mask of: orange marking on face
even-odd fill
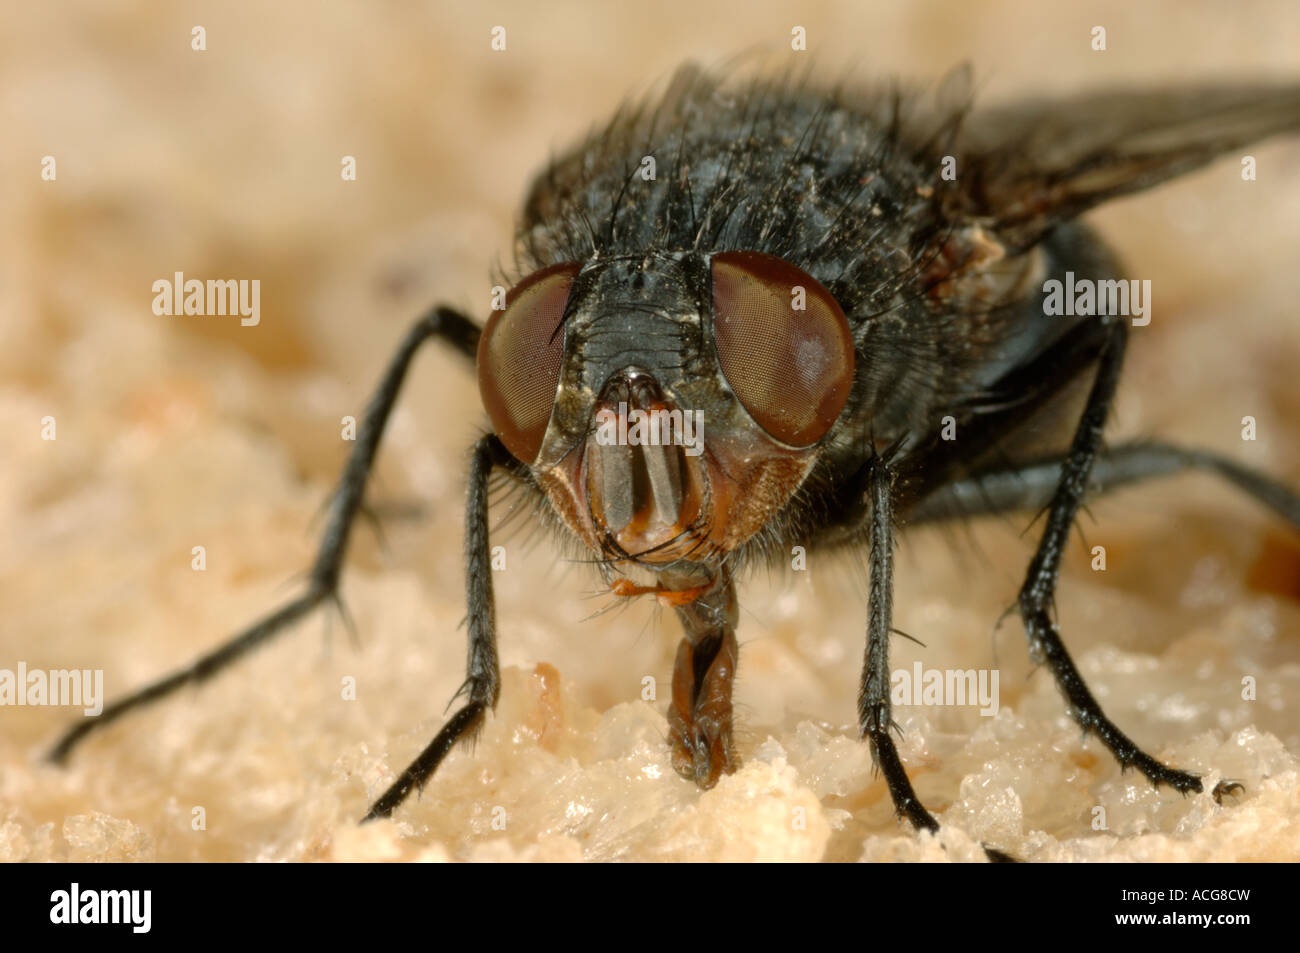
[[[653,586],[638,585],[627,579],[619,579],[612,584],[611,591],[614,595],[622,597],[631,597],[654,593],[660,604],[667,608],[674,608],[686,605],[696,600],[710,588],[709,584],[685,589],[673,589],[665,587],[662,583],[657,583]]]

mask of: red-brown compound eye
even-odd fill
[[[520,282],[507,296],[505,310],[494,310],[480,337],[477,360],[480,394],[495,432],[507,449],[521,462],[530,463],[538,456],[554,405],[563,356],[564,336],[562,321],[573,281],[581,265],[567,262],[542,269]]]
[[[847,401],[853,379],[854,351],[850,328],[838,303],[816,279],[780,258],[758,252],[724,252],[712,257],[713,336],[720,366],[731,389],[752,418],[771,436],[792,447],[807,447],[829,432]]]

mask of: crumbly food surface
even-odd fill
[[[852,725],[866,614],[862,559],[810,555],[806,570],[741,582],[738,772],[704,794],[671,771],[664,714],[678,625],[646,599],[625,605],[519,518],[500,529],[507,564],[496,576],[504,694],[475,749],[455,752],[432,783],[390,821],[358,827],[354,821],[437,730],[464,671],[461,529],[466,449],[485,424],[471,371],[433,349],[417,360],[372,487],[387,549],[361,524],[342,589],[359,642],[327,611],[215,681],[117,723],[58,771],[38,756],[76,715],[71,709],[0,706],[0,860],[708,859],[981,860],[980,841],[1032,860],[1295,860],[1300,857],[1300,554],[1294,534],[1207,476],[1164,481],[1091,503],[1056,600],[1066,641],[1110,716],[1158,758],[1246,788],[1225,802],[1155,790],[1078,732],[1046,672],[1032,672],[1017,618],[993,625],[1014,596],[1032,547],[1026,519],[908,533],[897,557],[896,626],[926,644],[894,640],[894,668],[997,670],[1000,708],[899,706],[900,750],[920,796],[945,827],[937,839],[900,825]],[[6,9],[0,51],[6,147],[0,155],[0,519],[0,668],[100,668],[110,699],[184,663],[292,595],[315,549],[315,518],[344,459],[343,417],[359,414],[386,358],[421,307],[440,300],[486,314],[493,256],[507,257],[516,206],[543,160],[691,55],[714,59],[765,41],[788,48],[789,10],[759,4],[741,25],[689,6],[700,32],[687,50],[671,9],[634,28],[611,13],[564,9],[584,27],[560,31],[554,14],[521,4],[508,20],[508,53],[489,51],[489,24],[434,6],[413,9],[241,4],[157,12],[86,4],[79,18],[38,7]],[[1089,217],[1154,292],[1153,324],[1136,330],[1113,436],[1157,435],[1211,448],[1300,485],[1295,377],[1300,338],[1289,277],[1300,240],[1300,144],[1256,146],[1257,181],[1243,182],[1239,157]],[[1297,11],[1264,4],[1229,22],[1210,4],[1177,4],[1179,13],[1100,4],[1112,49],[1092,54],[1074,19],[1003,3],[965,9],[914,3],[867,21],[852,7],[817,6],[803,24],[830,64],[932,77],[963,58],[1000,65],[986,93],[994,98],[1171,77],[1287,76]],[[185,277],[261,279],[261,321],[151,313],[153,281]],[[868,62],[858,37],[893,36]],[[189,48],[194,23],[207,26],[207,52]],[[57,158],[57,180],[40,180],[43,156]],[[357,180],[339,179],[345,155],[357,157]],[[1107,570],[1092,570],[1094,545],[1106,547]],[[43,417],[55,417],[57,440],[41,440]],[[1244,416],[1256,419],[1257,440],[1241,440]]]

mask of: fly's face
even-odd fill
[[[854,372],[853,340],[844,313],[824,287],[793,265],[767,254],[731,251],[709,254],[686,252],[595,259],[546,267],[520,282],[486,324],[477,355],[480,391],[495,432],[513,456],[528,465],[558,514],[603,559],[661,570],[700,564],[709,568],[760,530],[801,484],[848,399]]]

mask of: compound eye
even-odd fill
[[[554,405],[562,363],[564,343],[563,317],[573,281],[581,265],[567,262],[542,269],[520,282],[507,296],[505,310],[494,310],[480,337],[477,360],[480,394],[496,435],[516,458],[528,464],[537,458]]]
[[[758,252],[724,252],[712,257],[713,337],[720,365],[729,386],[754,421],[775,439],[793,447],[807,447],[821,439],[833,426],[848,399],[854,372],[854,350],[850,328],[839,304],[817,280],[780,258]]]

